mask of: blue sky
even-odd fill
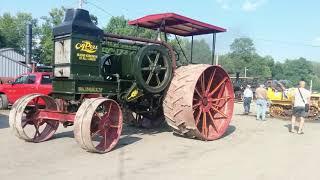
[[[100,26],[104,26],[110,18],[110,15],[124,15],[129,19],[137,18],[148,14],[168,12],[174,12],[199,20],[226,28],[228,32],[217,35],[217,52],[221,54],[228,52],[233,39],[238,37],[247,36],[253,39],[258,53],[264,55],[270,55],[278,61],[282,61],[288,58],[306,57],[307,59],[320,62],[320,25],[319,21],[320,15],[320,0],[291,1],[287,0],[202,0],[106,0],[86,0],[91,3],[84,4],[84,8],[88,10],[98,17]],[[46,16],[51,8],[64,6],[67,7],[77,7],[77,0],[0,0],[0,15],[4,12],[15,13],[19,11],[32,13],[34,17]],[[106,11],[101,10],[94,6],[98,6]]]

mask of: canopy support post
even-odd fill
[[[214,65],[215,55],[215,51],[216,37],[216,33],[213,33],[212,36],[212,65]]]
[[[191,59],[190,57],[191,61],[190,63],[192,64],[193,56],[193,47],[194,41],[194,37],[192,34],[191,47]]]

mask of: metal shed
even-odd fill
[[[4,82],[24,73],[26,73],[32,69],[26,65],[23,63],[25,60],[24,56],[16,52],[14,49],[10,48],[5,48],[7,49],[0,49],[0,81]]]

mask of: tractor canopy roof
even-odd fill
[[[164,13],[162,14],[158,14],[148,15],[138,19],[129,21],[128,24],[130,25],[142,27],[155,30],[159,29],[163,32],[181,36],[188,36],[208,34],[224,32],[226,32],[226,29],[213,25],[198,21],[184,16],[173,13]]]

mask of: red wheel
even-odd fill
[[[195,122],[197,129],[201,134],[202,138],[206,140],[213,140],[218,138],[222,136],[228,127],[229,123],[230,123],[233,111],[233,98],[234,98],[231,81],[225,71],[222,68],[213,66],[206,69],[200,76],[198,80],[194,89],[193,100],[193,113]]]
[[[116,101],[110,99],[100,98],[92,98],[94,99],[89,99],[84,102],[76,113],[74,134],[77,141],[81,146],[84,149],[91,152],[104,153],[110,151],[117,143],[120,137],[122,129],[122,112],[120,107]]]
[[[166,116],[166,120],[170,126],[174,128],[177,133],[184,135],[196,137],[205,140],[214,140],[221,137],[227,129],[232,117],[234,104],[234,94],[231,81],[228,75],[220,66],[200,65],[190,65],[178,68],[166,95],[164,103],[164,111]]]
[[[58,110],[57,104],[55,102],[51,97],[45,95],[35,94],[31,94],[33,95],[28,95],[21,98],[12,106],[9,117],[10,125],[16,135],[20,138],[27,141],[34,142],[39,143],[37,142],[42,142],[52,137],[58,128],[60,122],[51,120],[38,118],[39,111],[42,109],[55,111]]]

